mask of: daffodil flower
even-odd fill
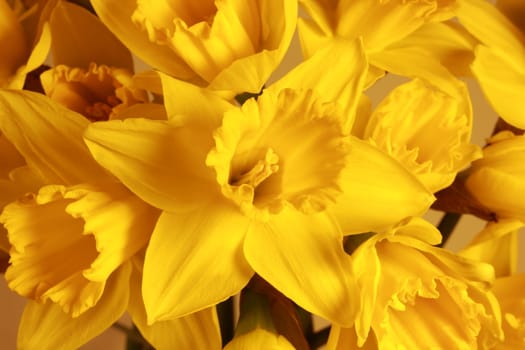
[[[297,15],[297,2],[276,0],[231,0],[190,2],[158,0],[148,2],[139,0],[113,1],[91,1],[97,13],[110,30],[139,57],[154,68],[177,78],[193,82],[202,86],[206,85],[215,90],[226,90],[238,93],[247,91],[255,93],[259,91],[270,75],[280,62],[290,43],[295,27]]]
[[[95,159],[146,202],[163,210],[150,240],[145,256],[143,294],[149,321],[169,320],[213,305],[239,292],[256,272],[288,297],[307,310],[343,325],[351,325],[355,318],[357,289],[351,271],[351,261],[342,248],[343,233],[355,233],[388,226],[413,213],[421,213],[428,208],[433,198],[418,181],[393,160],[371,146],[348,135],[350,116],[354,113],[363,84],[366,64],[359,41],[335,43],[296,68],[288,75],[267,89],[257,100],[251,99],[239,108],[217,98],[205,99],[206,91],[195,88],[186,90],[177,89],[181,81],[164,78],[165,99],[172,102],[166,105],[170,121],[135,119],[91,124],[85,134],[86,142]],[[318,68],[329,64],[329,72]],[[340,313],[346,307],[352,312]]]
[[[470,143],[473,120],[470,99],[465,85],[462,90],[462,96],[452,97],[420,80],[416,79],[395,88],[388,95],[376,108],[368,119],[366,127],[362,137],[399,161],[410,171],[414,173],[423,184],[433,193],[451,185],[457,173],[468,165],[474,160],[481,157],[481,150],[477,146]]]
[[[497,134],[490,139],[489,144],[483,151],[483,158],[476,160],[470,169],[465,185],[470,194],[485,207],[494,213],[500,218],[525,220],[525,203],[522,197],[516,194],[521,193],[525,187],[524,177],[525,171],[523,164],[523,160],[525,156],[525,136],[516,136],[509,131],[505,131]]]
[[[502,219],[497,222],[490,222],[460,253],[461,255],[478,261],[490,264],[494,267],[496,278],[491,290],[501,306],[502,327],[505,339],[499,341],[492,349],[517,349],[525,347],[525,298],[522,291],[525,286],[525,274],[517,273],[518,261],[518,232],[525,224],[519,220],[513,219]]]
[[[494,280],[494,271],[490,265],[461,257],[446,250],[431,246],[440,242],[442,236],[434,226],[420,218],[413,218],[384,233],[376,234],[360,245],[352,255],[358,274],[357,278],[361,289],[362,306],[354,328],[341,328],[336,325],[333,329],[334,334],[331,339],[329,349],[344,349],[350,340],[357,339],[357,346],[367,345],[373,347],[375,340],[367,340],[367,336],[377,337],[377,349],[419,349],[423,348],[458,349],[488,349],[503,338],[501,328],[500,309],[496,299],[490,291],[490,287]]]
[[[503,14],[491,3],[484,0],[459,0],[458,17],[462,25],[482,43],[475,48],[475,59],[471,66],[471,70],[478,81],[486,97],[494,109],[506,122],[519,128],[525,128],[524,108],[521,102],[524,98],[525,84],[525,35]]]
[[[366,54],[370,64],[366,87],[370,86],[387,71],[399,75],[423,78],[432,84],[436,84],[443,89],[448,88],[453,91],[456,85],[454,77],[450,73],[440,62],[440,57],[434,56],[434,52],[440,52],[444,55],[452,50],[461,52],[463,47],[462,39],[456,39],[457,35],[445,26],[434,26],[426,28],[434,34],[418,33],[425,37],[425,46],[413,45],[418,42],[417,37],[404,40],[427,24],[439,23],[454,16],[456,4],[455,0],[441,1],[411,1],[391,0],[387,1],[367,0],[358,1],[342,0],[335,1],[315,0],[301,0],[300,2],[310,17],[306,19],[299,19],[298,26],[300,39],[304,54],[308,57],[335,38],[345,38],[350,39],[362,37]],[[451,47],[443,48],[441,42],[451,39]],[[433,50],[424,50],[427,46]]]
[[[69,347],[78,347],[117,320],[127,307],[130,266],[126,267],[130,258],[144,247],[149,238],[159,212],[142,201],[119,183],[93,160],[82,140],[82,134],[89,123],[87,119],[40,94],[3,90],[0,94],[0,128],[2,135],[11,142],[43,185],[36,194],[29,194],[3,207],[0,219],[8,233],[10,264],[5,274],[9,288],[34,301],[28,304],[22,321],[19,343],[23,345],[46,337],[51,344],[60,344],[74,327],[77,337],[67,336]],[[63,326],[60,331],[56,331],[57,324]],[[50,344],[48,348],[60,348]]]
[[[39,67],[45,60],[50,49],[51,39],[49,24],[49,18],[57,2],[56,0],[12,1],[0,0],[0,45],[2,48],[2,55],[0,59],[0,87],[14,88],[19,89],[23,87],[26,75],[31,71]]]

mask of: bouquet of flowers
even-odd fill
[[[28,300],[17,333],[19,349],[76,349],[110,327],[118,327],[128,334],[128,349],[315,349],[323,345],[328,349],[525,349],[525,275],[517,273],[518,232],[525,222],[525,5],[519,0],[367,0],[90,0],[0,0],[0,246],[3,274],[10,289]],[[472,126],[482,122],[473,112],[468,81],[476,81],[499,118],[483,149],[471,142]],[[470,244],[455,253],[443,246],[451,234],[469,234],[454,228],[462,214],[479,217],[486,224]],[[272,79],[296,32],[303,58],[291,69]],[[368,95],[377,83],[394,76],[402,77],[379,103],[372,103]],[[423,218],[430,208],[443,213],[437,226]],[[127,328],[117,322],[127,312],[134,326]],[[324,319],[329,327],[315,330],[313,319]]]

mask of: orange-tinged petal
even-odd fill
[[[22,350],[39,349],[51,349],[64,350],[78,348],[107,329],[120,318],[125,311],[128,304],[129,294],[129,279],[132,265],[128,263],[123,266],[112,275],[108,281],[104,293],[96,307],[75,318],[63,312],[59,306],[50,302],[42,304],[33,301],[29,301],[24,311],[19,328],[17,342],[17,348]]]
[[[25,165],[25,161],[21,154],[17,151],[13,144],[0,132],[0,157],[1,161],[0,168],[0,178],[7,178],[9,174],[14,168]]]
[[[324,213],[306,215],[287,205],[278,215],[272,215],[267,223],[253,223],[245,241],[244,250],[247,260],[256,272],[281,292],[306,310],[339,324],[348,326],[352,324],[358,308],[357,287],[355,283],[350,257],[344,252],[342,244],[342,235],[336,222]]]
[[[50,26],[52,38],[52,51],[54,65],[62,64],[74,67],[85,68],[87,69],[92,62],[103,65],[125,68],[131,71],[133,70],[133,63],[131,55],[127,48],[106,28],[98,18],[85,9],[75,4],[64,1],[60,1],[54,10],[50,20]]]
[[[340,176],[339,185],[343,193],[337,198],[336,203],[330,210],[335,214],[345,234],[383,230],[409,216],[417,216],[425,212],[434,200],[434,196],[410,173],[396,161],[376,148],[356,138],[352,138],[346,165]]]
[[[179,318],[163,321],[158,321],[148,326],[146,312],[141,291],[142,279],[142,275],[138,270],[134,269],[132,273],[130,284],[130,298],[128,310],[132,318],[133,322],[137,327],[145,339],[156,349],[160,350],[183,349],[208,350],[221,350],[221,336],[215,307],[211,307]]]
[[[31,169],[43,179],[49,183],[55,183],[68,185],[91,181],[95,179],[99,181],[108,178],[107,172],[97,164],[90,154],[82,139],[83,133],[89,121],[80,115],[67,109],[43,95],[25,91],[16,91],[2,90],[0,94],[0,130],[18,150],[26,160]]]
[[[215,183],[213,171],[205,166],[205,158],[213,142],[211,129],[201,124],[180,126],[176,121],[137,119],[132,118],[121,121],[114,121],[90,124],[85,134],[86,144],[96,160],[110,171],[123,183],[146,202],[156,207],[172,211],[188,211],[197,206],[208,196],[219,189]]]
[[[525,32],[525,7],[523,1],[519,0],[496,0],[496,6],[501,12],[505,14],[506,17],[512,21],[515,26],[519,28],[523,32]]]
[[[149,323],[174,319],[209,307],[220,302],[237,293],[247,284],[253,273],[242,253],[242,244],[250,222],[235,206],[223,199],[218,199],[189,212],[181,214],[164,212],[160,217],[147,249],[145,258],[143,284],[142,290]]]

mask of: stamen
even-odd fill
[[[231,185],[238,186],[245,184],[251,185],[254,189],[261,183],[273,174],[279,170],[279,164],[278,166],[279,159],[278,155],[269,147],[266,152],[264,160],[260,160],[247,172],[233,179],[230,183]]]

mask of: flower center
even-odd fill
[[[215,132],[216,147],[208,154],[207,165],[215,168],[218,183],[221,187],[223,195],[237,204],[246,215],[264,220],[271,214],[278,213],[286,204],[306,213],[324,210],[339,194],[338,179],[340,171],[346,163],[347,139],[342,135],[339,120],[333,118],[335,110],[332,105],[318,102],[311,91],[298,92],[284,89],[278,96],[266,91],[258,100],[248,100],[241,109],[231,110],[225,114],[222,127]]]
[[[42,85],[47,96],[67,107],[83,115],[92,121],[101,121],[110,119],[117,114],[119,110],[136,103],[147,102],[147,96],[145,92],[124,85],[131,80],[131,74],[123,69],[111,68],[106,66],[91,64],[89,69],[72,68],[62,65],[56,67],[41,74]]]

